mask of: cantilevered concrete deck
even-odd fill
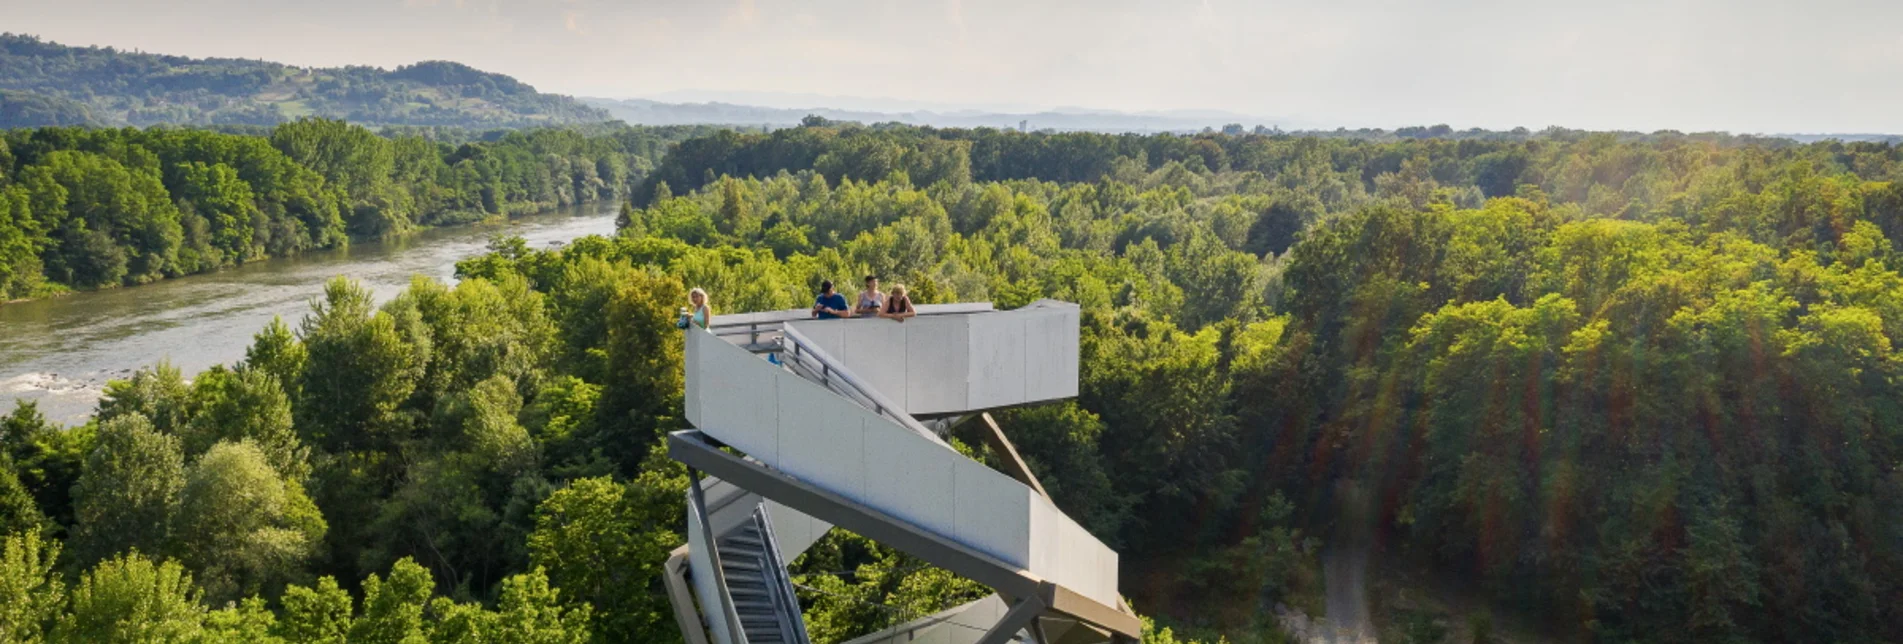
[[[1078,310],[1071,304],[1046,301],[1013,311],[991,311],[989,305],[953,305],[901,323],[883,319],[809,320],[787,312],[715,318],[713,334],[692,329],[686,333],[686,416],[697,429],[670,437],[670,451],[676,458],[729,484],[772,501],[772,523],[790,522],[804,544],[831,525],[847,528],[994,588],[1013,602],[1000,629],[1033,634],[1037,617],[1054,615],[1134,639],[1137,619],[1119,606],[1116,554],[1062,512],[1037,489],[955,451],[916,417],[947,416],[1068,398],[1076,395]],[[709,636],[722,644],[746,641],[746,629],[728,615],[732,603],[716,582],[713,541],[723,528],[719,513],[706,509],[711,532],[696,515],[689,547],[696,593]],[[798,553],[780,548],[787,561]]]

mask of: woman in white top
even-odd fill
[[[691,325],[706,329],[713,314],[707,293],[701,288],[696,287],[690,290],[689,297],[691,308],[684,308],[681,312],[681,319],[677,325],[681,328],[687,328]]]
[[[879,291],[879,278],[874,275],[866,275],[864,282],[864,287],[860,294],[854,310],[854,315],[879,315],[885,307],[886,297]]]

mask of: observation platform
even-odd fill
[[[669,436],[669,454],[695,471],[688,499],[689,540],[668,563],[670,597],[689,643],[807,642],[787,564],[833,527],[845,528],[992,588],[997,595],[858,640],[854,643],[925,641],[964,643],[1136,641],[1141,625],[1119,598],[1118,555],[1055,506],[986,411],[1067,399],[1077,394],[1079,311],[1074,304],[1045,300],[1012,311],[996,311],[987,303],[918,306],[918,316],[902,322],[876,318],[814,320],[805,309],[714,317],[708,329],[685,331],[685,410],[692,429]],[[968,419],[982,419],[986,441],[1007,466],[1003,473],[952,449],[942,434]]]

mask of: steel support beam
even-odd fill
[[[737,642],[745,642],[745,636],[728,592],[717,544],[711,523],[711,515],[708,511],[699,473],[690,463],[688,469],[690,505],[701,526],[700,534],[705,543],[691,545],[702,548],[709,558],[720,606],[713,608],[721,612],[721,618],[727,625],[729,638]]]
[[[1114,633],[1137,639],[1141,638],[1141,621],[1137,616],[1097,602],[1063,586],[1050,584],[1045,587],[1047,593],[1044,597],[1046,604],[1056,611],[1076,618],[1086,623],[1101,626]]]
[[[975,644],[1007,644],[1021,631],[1028,627],[1034,627],[1037,618],[1047,607],[1041,596],[1036,594],[1024,596]]]
[[[1006,473],[1035,491],[1047,500],[1052,498],[1030,470],[1014,446],[988,412],[979,414],[985,428],[983,432],[986,442],[1003,463],[1006,469]]]
[[[684,638],[685,644],[708,644],[708,639],[705,629],[696,611],[693,596],[685,577],[688,566],[689,546],[684,545],[674,550],[664,565],[664,584],[675,618]]]

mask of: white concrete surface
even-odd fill
[[[873,383],[884,391],[904,392],[905,397],[898,402],[907,406],[908,413],[921,414],[934,411],[965,408],[969,398],[968,374],[970,361],[968,345],[970,315],[923,319],[915,318],[897,326],[905,327],[906,341],[902,347],[862,348],[855,353],[863,357],[881,350],[904,351],[908,358],[908,372],[904,381]]]
[[[964,378],[969,389],[964,409],[984,409],[1032,402],[1024,396],[1026,371],[1025,364],[1030,357],[1026,352],[1026,313],[1014,311],[970,316],[969,336],[966,341],[970,358]]]
[[[1013,312],[1025,318],[1025,390],[1022,395],[1026,400],[1037,401],[1070,398],[1077,396],[1079,379],[1080,311],[1076,306],[1063,303],[1056,303]]]
[[[686,333],[689,348],[686,353],[687,379],[696,383],[685,390],[694,392],[695,400],[684,406],[690,423],[702,428],[717,427],[722,433],[716,437],[740,450],[770,463],[778,460],[778,389],[776,380],[782,372],[741,348],[726,343],[706,333]],[[698,346],[717,350],[694,350]]]
[[[839,395],[708,333],[687,333],[687,420],[703,432],[774,468],[1050,580],[1107,605],[1117,604],[1117,555],[1027,486]],[[883,379],[879,387],[904,387],[908,401],[921,378],[987,383],[975,398],[981,402],[1024,401],[1032,390],[1064,397],[1076,394],[1076,344],[1049,346],[1075,334],[1077,319],[1075,306],[1045,306],[1012,311],[921,319],[901,325],[881,319],[793,323],[799,333],[848,366],[854,379],[869,380],[851,362],[854,354]],[[904,346],[906,370],[880,370],[874,364],[886,344]],[[1028,356],[1054,361],[1055,367],[1040,368],[1039,376],[1069,381],[1028,387],[1025,376]],[[859,324],[891,325],[855,336]],[[825,343],[833,343],[849,357],[834,356]],[[974,348],[971,337],[991,337]]]
[[[793,320],[785,322],[863,380],[912,415],[946,414],[1056,400],[1077,396],[1079,309],[1068,303],[1046,301],[1016,310],[916,317],[902,323],[874,318],[835,320]]]
[[[781,451],[781,464],[784,471],[853,500],[863,501],[867,496],[867,470],[864,466],[867,417],[859,413],[856,406],[835,404],[838,400],[834,394],[802,378],[778,378],[781,406],[779,431],[784,435],[792,437]]]
[[[1030,510],[1031,534],[1035,536],[1030,545],[1031,570],[1042,577],[1108,606],[1116,606],[1119,598],[1117,590],[1119,562],[1117,553],[1100,542],[1086,530],[1042,497],[1033,497]]]

